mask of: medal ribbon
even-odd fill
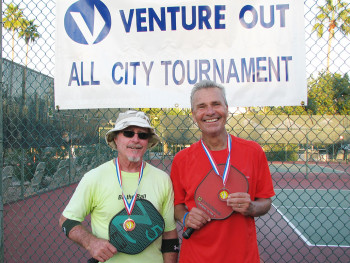
[[[225,166],[224,172],[222,178],[224,187],[226,184],[230,168],[230,160],[231,146],[232,148],[231,141],[231,137],[228,133],[227,138],[227,142],[228,154]],[[211,155],[210,152],[204,143],[202,139],[201,142],[201,143],[204,150],[212,166],[214,171],[217,175],[221,177],[218,170],[217,165],[215,161]]]
[[[122,191],[122,195],[124,203],[124,205],[129,216],[130,216],[134,207],[136,201],[137,191],[139,185],[143,175],[143,170],[144,168],[143,161],[140,168],[139,175],[138,184],[134,194],[130,202],[128,202],[123,192],[122,185],[122,177],[120,168],[118,158],[116,158],[116,169],[118,181]]]

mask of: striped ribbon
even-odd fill
[[[231,141],[231,137],[228,133],[227,138],[227,144],[228,154],[225,166],[224,172],[222,178],[224,187],[226,184],[230,168],[230,160],[231,146],[232,148]],[[221,177],[219,173],[217,165],[215,161],[211,155],[210,152],[204,143],[202,139],[201,138],[201,143],[204,150],[212,166],[214,171],[217,175]]]
[[[116,169],[118,181],[122,191],[122,195],[124,203],[124,205],[129,216],[130,216],[134,207],[136,200],[137,193],[138,187],[142,178],[144,166],[143,161],[140,168],[139,175],[138,184],[135,192],[130,202],[128,202],[123,192],[122,183],[122,177],[119,162],[117,157],[116,160]]]

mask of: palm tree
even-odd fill
[[[28,53],[29,49],[29,43],[32,42],[32,43],[36,41],[36,39],[40,37],[40,36],[37,30],[38,27],[39,26],[34,24],[34,19],[29,21],[27,20],[25,20],[18,35],[19,37],[24,39],[26,44],[26,58],[25,65],[27,66]]]
[[[24,24],[25,19],[24,18],[22,9],[20,9],[18,5],[14,5],[12,2],[11,4],[7,4],[7,8],[4,13],[3,21],[3,25],[5,29],[11,31],[12,35],[12,62],[14,59],[14,44],[15,32],[19,30]]]
[[[328,40],[327,65],[327,72],[329,72],[330,62],[331,43],[335,33],[335,28],[341,32],[345,35],[348,35],[350,32],[350,8],[347,8],[349,4],[340,0],[335,0],[335,4],[333,0],[326,0],[326,5],[322,6],[318,6],[319,11],[316,17],[316,22],[313,27],[312,32],[317,32],[317,36],[320,38],[322,37],[325,31],[325,27],[329,31]]]
[[[22,10],[20,9],[18,5],[15,5],[12,3],[8,4],[7,3],[7,8],[4,13],[4,16],[2,20],[3,24],[3,27],[8,30],[11,31],[12,37],[12,61],[13,63],[14,59],[14,46],[15,32],[18,31],[25,22],[23,21],[25,21]],[[13,67],[15,66],[11,62],[10,75],[9,94],[10,100],[12,95],[13,77]]]
[[[40,36],[37,30],[38,26],[34,24],[34,19],[32,20],[24,20],[18,35],[19,37],[24,39],[26,44],[26,53],[25,66],[23,71],[22,88],[22,108],[21,112],[23,115],[23,109],[25,105],[25,100],[26,80],[26,72],[28,61],[29,43],[32,42],[32,43],[36,41],[36,39],[40,37]]]

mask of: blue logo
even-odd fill
[[[111,28],[111,16],[109,10],[103,2],[99,0],[79,0],[70,6],[65,14],[64,23],[65,28],[66,32],[71,39],[76,42],[82,44],[89,45],[96,44],[102,41],[108,34]]]

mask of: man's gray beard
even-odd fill
[[[138,162],[142,159],[139,157],[129,157],[128,155],[128,160],[131,162]]]

